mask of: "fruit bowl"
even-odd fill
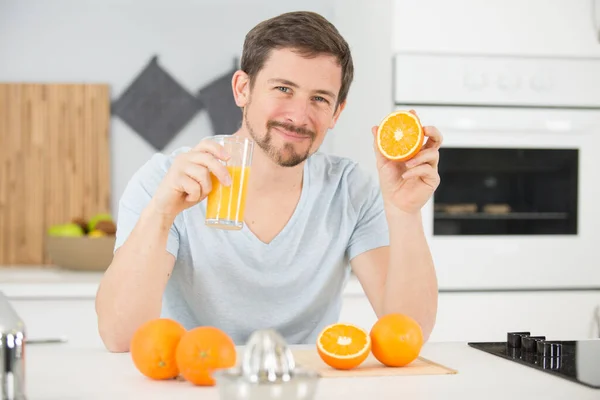
[[[88,220],[81,218],[75,218],[68,223],[52,225],[48,230],[45,245],[46,252],[54,265],[68,269],[87,271],[105,271],[112,261],[115,242],[116,225],[110,214],[102,213],[94,216]]]
[[[76,237],[60,237],[46,236],[46,250],[53,264],[59,267],[67,269],[85,271],[104,271],[111,263],[113,256],[113,251],[115,244],[115,236],[93,237],[86,236]]]

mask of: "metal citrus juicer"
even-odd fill
[[[296,365],[293,355],[282,336],[273,329],[255,331],[251,336],[246,344],[241,366],[218,371],[214,374],[221,400],[269,400],[273,399],[298,400],[307,400],[314,399],[320,377],[315,371],[308,370]]]

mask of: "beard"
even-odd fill
[[[266,133],[262,138],[258,136],[250,124],[248,119],[247,112],[248,107],[246,107],[243,114],[244,122],[250,135],[256,144],[278,165],[284,167],[293,167],[298,165],[304,161],[310,156],[310,152],[316,137],[315,132],[305,128],[293,126],[294,125],[273,120],[268,120],[266,126]],[[285,129],[285,130],[309,137],[310,143],[307,149],[302,152],[297,152],[292,143],[284,143],[283,148],[279,148],[273,144],[273,137],[272,130],[277,127]]]

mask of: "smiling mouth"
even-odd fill
[[[311,137],[308,135],[304,135],[296,133],[297,132],[290,131],[284,128],[280,127],[276,127],[277,130],[287,136],[298,139],[308,139]]]

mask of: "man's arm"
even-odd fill
[[[425,342],[429,337],[434,327],[437,311],[438,293],[437,280],[434,265],[424,233],[420,214],[404,214],[400,212],[388,212],[386,216],[389,228],[390,246],[381,247],[364,252],[351,260],[351,266],[378,317],[391,313],[402,313],[415,319],[422,327]]]
[[[189,151],[181,151],[175,158],[157,154],[134,175],[128,184],[120,201],[117,223],[116,253],[101,282],[96,298],[96,308],[100,335],[109,351],[120,352],[128,351],[131,338],[137,328],[145,322],[160,316],[162,307],[162,298],[174,266],[179,247],[179,233],[175,221],[182,211],[199,203],[210,193],[212,186],[210,171],[214,173],[224,185],[228,185],[231,178],[226,168],[219,160],[225,160],[229,157],[221,146],[213,141],[205,140]]]
[[[145,209],[127,240],[116,252],[112,262],[102,278],[96,297],[96,309],[99,333],[107,349],[113,352],[125,352],[129,350],[130,341],[136,329],[145,322],[160,317],[162,305],[162,297],[175,263],[175,257],[166,250],[168,236],[172,221],[166,220],[149,206]]]
[[[380,224],[387,225],[389,241],[389,248],[371,246],[370,249],[361,253],[355,251],[355,257],[351,259],[351,265],[374,309],[378,316],[393,313],[401,313],[410,316],[420,324],[424,335],[424,340],[428,340],[434,326],[437,312],[438,293],[437,278],[431,254],[423,230],[421,211],[422,207],[432,196],[441,181],[438,173],[439,149],[444,138],[438,129],[432,126],[422,127],[426,142],[418,153],[408,161],[402,162],[386,159],[379,150],[377,144],[378,126],[373,126],[372,130],[381,194],[381,199],[372,196],[362,203],[369,205],[359,216],[358,223],[354,233],[359,232],[358,237],[367,242],[364,238],[375,237],[381,238],[383,234]],[[418,119],[415,112],[410,111]]]

